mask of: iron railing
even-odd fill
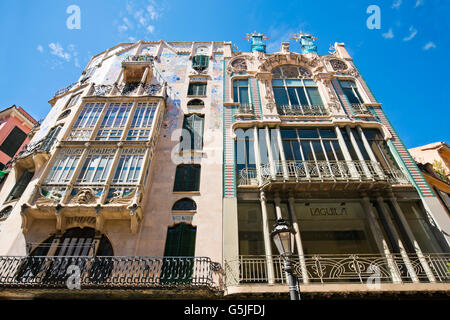
[[[354,283],[371,284],[375,282],[384,283],[410,283],[415,281],[421,283],[429,283],[431,277],[437,283],[450,283],[450,254],[427,253],[421,258],[414,254],[408,254],[406,258],[399,254],[392,254],[388,257],[380,254],[359,254],[311,255],[295,256],[291,258],[294,265],[294,273],[301,284],[312,283]],[[279,256],[259,256],[241,255],[239,259],[225,262],[224,267],[225,284],[234,285],[250,283],[273,283],[286,284],[286,275],[283,268],[284,260]],[[429,268],[424,268],[425,263]]]
[[[82,288],[129,288],[134,289],[174,287],[201,287],[216,288],[217,284],[213,278],[213,273],[221,270],[220,264],[212,262],[208,257],[144,257],[134,256],[130,257],[84,256],[73,256],[69,257],[59,256],[1,256],[0,261],[0,288],[5,287],[58,288],[67,288],[67,283],[73,279],[73,273],[76,277],[78,272],[72,273],[79,268],[79,283]]]
[[[359,161],[355,160],[351,161],[342,160],[332,161],[301,161],[289,160],[287,161],[274,161],[272,165],[269,163],[260,166],[261,177],[263,184],[268,183],[274,180],[290,180],[298,182],[323,181],[343,181],[347,182],[356,181],[385,181],[394,184],[409,184],[408,180],[401,170],[384,170],[378,162],[372,161]],[[243,185],[246,183],[257,184],[256,173],[256,169],[244,169],[239,172],[239,184]]]
[[[55,96],[61,95],[68,91],[72,88],[78,83],[76,82],[74,82],[63,88],[58,90],[57,92],[56,90]]]
[[[314,105],[310,106],[306,105],[277,105],[277,108],[279,115],[296,116],[321,116],[328,115],[329,113],[326,107],[322,105]]]
[[[94,87],[93,85],[93,90],[91,94],[91,95],[96,96],[104,96],[109,95],[113,87],[112,85],[95,85]]]
[[[23,158],[36,151],[40,151],[49,152],[51,148],[56,141],[56,137],[50,138],[46,137],[36,142],[31,144],[25,145],[22,149],[15,157],[17,159],[19,158]]]
[[[238,107],[238,113],[241,114],[254,114],[254,110],[253,103],[247,102],[249,103],[240,103]]]
[[[133,56],[129,56],[124,59],[123,62],[152,62],[154,59],[154,57],[150,55],[131,55]]]
[[[351,106],[352,111],[356,114],[367,115],[371,115],[371,113],[369,109],[365,106],[361,104],[357,103],[352,103]]]

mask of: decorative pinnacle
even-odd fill
[[[296,41],[300,41],[303,36],[308,37],[312,37],[310,38],[314,41],[318,38],[316,37],[315,37],[310,34],[306,34],[302,32],[300,32],[296,34],[293,34],[293,38],[290,38]]]
[[[247,32],[247,37],[243,39],[251,40],[250,39],[254,36],[258,36],[262,37],[263,40],[267,40],[268,39],[265,35],[264,33],[257,33],[255,30],[253,33],[249,34]]]

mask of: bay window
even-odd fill
[[[56,157],[52,166],[44,182],[46,184],[62,184],[69,183],[74,173],[81,156],[83,149],[63,149]]]
[[[67,140],[89,140],[92,134],[92,132],[102,112],[105,103],[86,103],[81,111],[72,127]]]
[[[120,157],[112,180],[112,184],[134,184],[139,183],[140,174],[143,166],[144,162],[145,149],[122,149]]]
[[[109,105],[105,115],[102,121],[99,129],[97,135],[96,140],[120,140],[131,110],[132,104],[130,101],[125,103],[112,103]]]
[[[113,160],[115,152],[115,149],[93,149],[89,151],[88,155],[86,158],[77,179],[77,183],[86,184],[96,184],[105,183],[107,179]]]
[[[134,113],[130,127],[130,128],[127,134],[126,140],[148,140],[150,137],[150,133],[153,123],[157,107],[157,102],[144,102],[142,103],[138,103],[136,110]]]

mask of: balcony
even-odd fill
[[[55,94],[55,96],[57,96],[61,95],[65,93],[75,86],[78,83],[76,82],[75,82],[63,88],[58,90]]]
[[[365,104],[353,103],[351,105],[352,112],[356,115],[368,116],[372,116],[372,114]]]
[[[399,254],[392,254],[388,257],[380,254],[352,254],[306,255],[292,257],[294,272],[300,284],[300,291],[304,293],[320,292],[328,294],[332,292],[362,292],[377,289],[383,291],[391,291],[450,290],[450,275],[449,271],[450,259],[450,254],[429,253],[420,258],[413,254],[408,254],[406,259]],[[241,255],[237,260],[225,261],[224,268],[225,283],[229,294],[251,292],[261,293],[278,291],[287,292],[288,286],[285,272],[283,270],[283,259],[279,256],[255,256]],[[424,265],[429,267],[424,269]]]
[[[321,105],[304,106],[300,105],[277,105],[278,114],[281,116],[327,116],[329,113],[325,106]]]
[[[149,63],[151,64],[154,60],[155,59],[154,56],[148,55],[134,55],[126,57],[123,61],[122,64],[133,63]]]
[[[221,267],[219,263],[212,262],[209,257],[150,257],[132,256],[126,257],[104,256],[73,256],[69,257],[59,256],[1,256],[0,261],[0,292],[7,288],[46,289],[68,289],[69,275],[73,274],[68,268],[75,266],[80,269],[80,289],[128,289],[133,290],[156,289],[205,289],[216,292],[220,289],[219,284]]]
[[[399,170],[384,170],[379,163],[371,161],[347,161],[343,160],[333,161],[296,161],[290,160],[285,162],[279,161],[274,161],[273,167],[271,164],[264,164],[260,166],[261,182],[261,187],[278,184],[299,184],[304,183],[308,184],[313,183],[333,183],[344,182],[346,186],[352,182],[357,184],[366,183],[366,184],[375,183],[401,185],[410,185],[409,181],[403,173]],[[238,186],[258,186],[257,169],[243,169],[238,174]]]
[[[238,104],[237,115],[240,116],[254,116],[254,108],[253,103],[240,103]]]

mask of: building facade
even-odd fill
[[[300,53],[290,51],[289,43],[282,43],[279,53],[266,53],[264,35],[255,32],[249,35],[251,52],[235,52],[229,42],[139,42],[131,44],[120,44],[93,57],[78,81],[58,91],[50,101],[52,108],[31,142],[36,147],[14,159],[13,173],[8,178],[7,185],[20,191],[12,199],[5,187],[0,194],[1,210],[9,210],[0,223],[1,288],[4,295],[83,295],[109,293],[120,295],[139,293],[151,297],[183,296],[208,297],[285,296],[288,288],[280,257],[272,244],[270,233],[276,219],[284,218],[296,229],[293,261],[302,292],[314,294],[360,292],[446,292],[450,289],[447,268],[450,229],[448,217],[393,128],[342,44],[336,42],[333,53],[318,56],[313,37],[302,34],[295,35],[301,46]],[[380,286],[374,289],[366,284],[375,273]],[[84,290],[70,290],[78,285]]]
[[[422,173],[438,199],[440,200],[442,205],[450,216],[450,146],[444,142],[437,142],[426,145],[409,149],[410,153],[416,162]]]

